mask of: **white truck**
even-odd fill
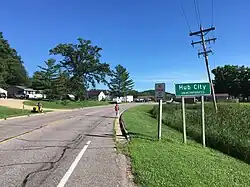
[[[132,95],[129,95],[125,97],[126,102],[129,102],[130,103],[134,101],[134,99]]]
[[[129,102],[130,103],[134,101],[134,99],[132,95],[127,95],[129,96],[121,97],[120,98],[122,102]]]
[[[118,97],[114,98],[113,97],[113,102],[115,103],[119,103],[118,104],[122,102],[122,100]]]

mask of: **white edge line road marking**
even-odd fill
[[[82,157],[84,153],[87,149],[89,145],[91,142],[92,141],[88,141],[80,152],[77,156],[73,163],[72,163],[70,167],[63,177],[60,182],[57,186],[58,187],[64,187],[64,186],[73,172],[78,163]]]

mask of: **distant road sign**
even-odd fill
[[[165,83],[156,83],[155,86],[155,99],[158,100],[162,99],[163,101],[165,98]]]
[[[176,96],[198,96],[211,95],[211,87],[209,83],[185,83],[181,84],[175,84],[175,92]]]

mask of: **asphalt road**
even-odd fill
[[[57,112],[17,119],[2,121],[0,123],[0,187],[14,187],[18,186],[23,187],[35,187],[39,186],[50,187],[64,187],[86,186],[89,187],[106,187],[128,186],[128,182],[126,178],[126,158],[116,153],[113,137],[113,124],[115,115],[113,106],[105,106],[78,110],[67,112]],[[121,105],[119,109],[124,110],[132,106],[131,104]]]

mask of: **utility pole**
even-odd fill
[[[208,54],[212,52],[209,48],[209,50],[206,49],[206,43],[210,43],[211,41],[215,42],[216,38],[211,38],[205,39],[205,35],[211,31],[216,29],[214,28],[216,27],[212,27],[207,29],[203,29],[201,25],[199,31],[190,33],[189,36],[193,36],[195,35],[200,37],[201,39],[200,41],[194,42],[192,40],[192,46],[194,46],[196,44],[202,44],[203,51],[198,53],[199,56],[202,55],[204,56],[206,68],[208,76],[209,82],[211,86],[213,101],[215,110],[217,113],[217,106],[215,94],[214,87],[211,78],[208,59]]]

